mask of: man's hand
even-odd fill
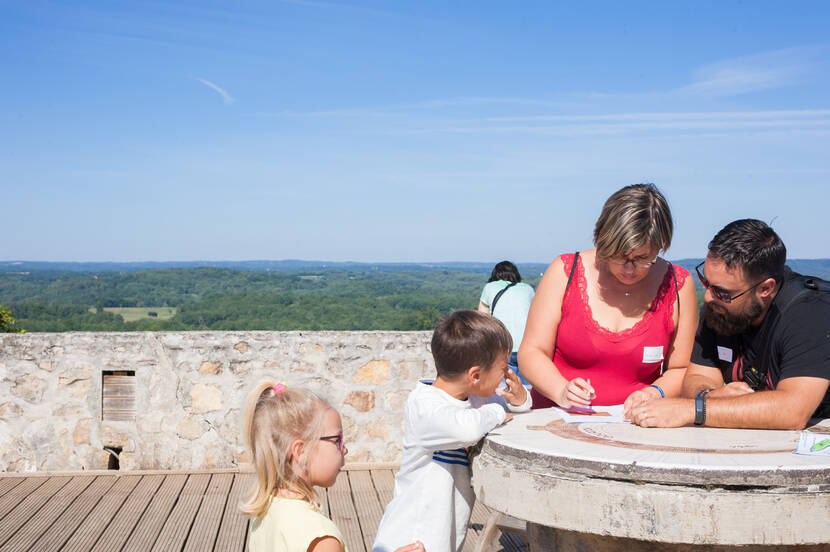
[[[742,381],[727,383],[723,386],[712,390],[707,396],[709,398],[718,398],[735,397],[755,392],[749,385]]]
[[[662,397],[659,391],[653,387],[645,387],[645,388],[635,391],[627,397],[624,403],[624,416],[629,419],[631,418],[632,408],[641,404],[654,399],[661,399]]]
[[[524,404],[527,398],[527,390],[522,384],[520,379],[517,374],[510,369],[508,369],[505,379],[506,389],[497,389],[497,394],[501,395],[509,403],[514,406],[520,406]]]
[[[503,424],[505,424],[509,422],[513,419],[513,417],[512,413],[508,412],[506,412],[505,418]]]
[[[693,423],[695,416],[694,399],[661,399],[659,400],[651,400],[632,407],[630,419],[633,423],[643,427],[679,427]]]

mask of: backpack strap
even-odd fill
[[[744,370],[743,381],[756,390],[763,389],[769,370],[769,360],[779,323],[786,311],[802,297],[812,293],[830,293],[830,282],[818,278],[792,273],[800,281],[786,290],[783,285],[786,274],[782,278],[781,287],[774,303],[766,315],[775,317],[770,326],[764,330],[764,341],[761,353],[749,369]]]
[[[502,295],[510,288],[516,285],[518,282],[512,282],[500,290],[496,295],[491,303],[490,308],[490,315],[494,315],[495,306]]]

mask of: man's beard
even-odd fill
[[[751,325],[751,323],[761,315],[763,311],[763,306],[759,300],[753,295],[750,297],[750,303],[744,311],[738,313],[722,312],[717,312],[708,305],[705,311],[705,321],[706,325],[720,335],[734,335],[742,333]]]

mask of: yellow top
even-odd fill
[[[265,515],[253,521],[249,541],[249,552],[307,552],[309,546],[313,541],[322,537],[331,536],[340,540],[342,552],[347,552],[342,535],[334,523],[319,512],[308,502],[304,500],[279,497],[273,497]]]

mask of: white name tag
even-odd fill
[[[731,348],[721,346],[717,346],[718,359],[731,363],[733,359],[733,353]]]
[[[652,363],[659,362],[663,360],[663,346],[656,346],[652,347],[644,347],[643,352],[643,363]]]

